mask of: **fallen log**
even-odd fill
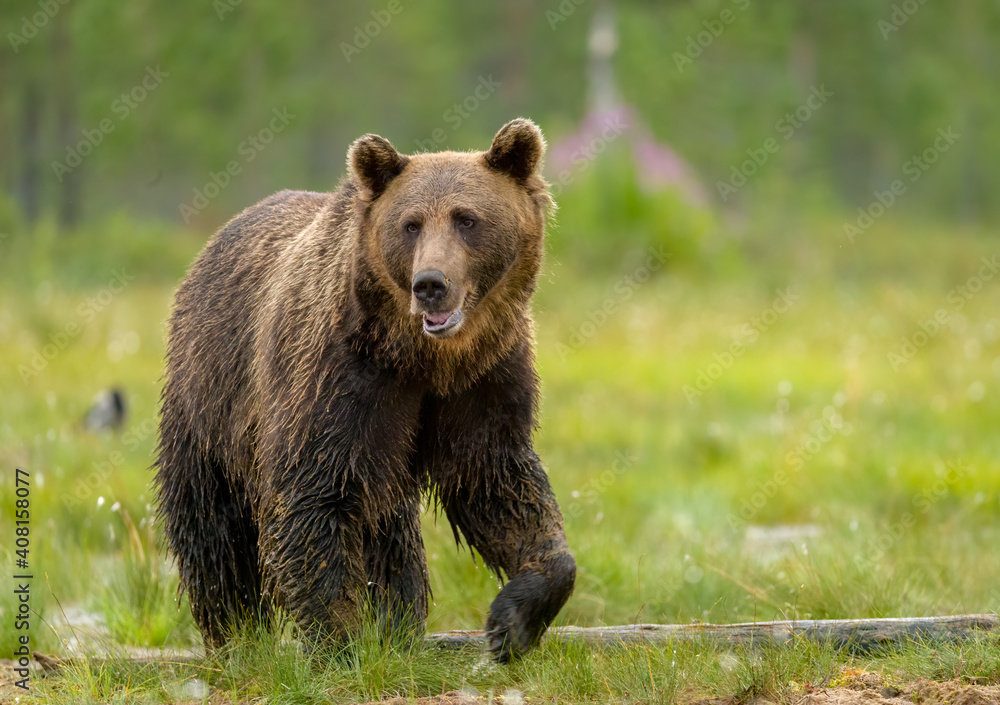
[[[772,621],[720,625],[704,623],[679,625],[641,624],[586,628],[569,626],[550,629],[545,637],[597,646],[609,646],[638,643],[663,644],[674,641],[687,642],[706,642],[722,646],[784,644],[797,640],[831,644],[837,648],[850,648],[863,651],[918,641],[951,641],[969,638],[975,634],[1000,631],[1000,619],[993,613],[938,617],[837,620],[806,620]],[[443,648],[453,649],[482,648],[484,643],[483,631],[457,631],[428,635],[429,641]]]
[[[832,644],[835,648],[862,651],[901,645],[917,641],[954,641],[967,639],[977,634],[1000,634],[1000,618],[993,613],[937,617],[836,620],[798,620],[729,624],[696,623],[681,625],[639,624],[597,627],[558,627],[548,630],[546,638],[596,647],[610,647],[641,643],[663,645],[673,642],[694,642],[726,647],[787,644],[798,640]],[[126,660],[145,665],[199,663],[206,657],[199,651],[143,649],[125,655]],[[482,630],[455,630],[425,636],[427,642],[441,648],[455,650],[482,650],[485,642]],[[59,670],[82,660],[79,656],[64,659],[35,652],[33,666],[47,672]]]

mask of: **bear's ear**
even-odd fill
[[[518,180],[524,180],[534,174],[539,167],[545,150],[545,142],[540,130],[530,119],[518,118],[504,125],[494,137],[491,148],[485,155],[486,164],[494,170],[506,173]]]
[[[392,180],[401,173],[409,161],[409,157],[398,153],[390,142],[383,137],[373,134],[366,134],[355,141],[349,148],[347,160],[349,170],[362,186],[368,189],[374,198],[380,195]]]

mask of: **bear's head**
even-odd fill
[[[515,119],[499,130],[487,152],[448,152],[402,155],[384,137],[368,134],[354,142],[347,153],[350,176],[358,190],[361,246],[373,277],[401,324],[425,339],[460,341],[474,338],[506,317],[525,316],[541,262],[545,221],[552,202],[545,182],[539,175],[545,144],[539,128],[528,119]]]

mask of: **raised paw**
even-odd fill
[[[567,553],[560,555],[545,564],[545,571],[525,571],[520,573],[505,586],[492,603],[485,630],[487,649],[499,663],[507,663],[512,659],[522,656],[536,646],[544,633],[572,592],[575,576],[575,560]]]

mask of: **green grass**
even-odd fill
[[[565,702],[631,702],[666,703],[708,697],[729,697],[741,704],[764,698],[793,703],[808,691],[849,683],[858,672],[875,674],[883,684],[899,687],[918,678],[979,684],[1000,679],[1000,642],[981,638],[958,644],[913,644],[894,651],[870,655],[842,653],[829,646],[802,641],[779,647],[722,648],[705,644],[632,645],[599,649],[549,638],[531,657],[503,668],[488,661],[479,652],[439,650],[416,641],[390,640],[370,631],[339,651],[305,653],[289,635],[294,631],[286,627],[276,633],[241,632],[225,649],[196,663],[139,664],[118,654],[100,662],[75,662],[58,677],[45,680],[36,696],[39,702],[168,702],[195,700],[194,694],[216,691],[235,702],[310,703],[358,703],[390,697],[416,698],[458,691],[485,696],[526,696]]]
[[[761,215],[700,243],[701,257],[642,276],[641,259],[628,253],[606,268],[584,270],[551,256],[535,303],[543,409],[537,443],[565,515],[567,535],[579,563],[578,587],[558,622],[578,625],[800,618],[848,618],[996,612],[1000,604],[1000,438],[994,433],[1000,406],[1000,281],[988,282],[957,311],[948,296],[997,251],[995,237],[977,230],[883,220],[850,245],[837,218],[789,220]],[[342,654],[307,655],[273,635],[244,635],[226,652],[194,665],[140,667],[125,660],[126,647],[198,644],[186,603],[175,601],[176,578],[157,551],[150,484],[164,332],[172,290],[203,241],[188,234],[111,220],[105,228],[59,240],[54,233],[13,234],[0,257],[0,411],[0,521],[9,526],[14,466],[31,471],[33,593],[32,645],[42,652],[71,653],[72,633],[57,623],[74,606],[102,617],[93,639],[111,659],[48,679],[37,697],[46,702],[168,702],[193,698],[184,683],[199,678],[235,700],[281,702],[357,702],[392,694],[419,695],[471,687],[483,694],[510,691],[565,701],[670,702],[696,693],[748,700],[827,682],[848,667],[877,670],[895,678],[980,678],[999,682],[997,641],[919,646],[866,659],[803,643],[786,649],[726,653],[704,645],[591,651],[552,640],[521,664],[493,668],[477,654],[456,654],[364,637]],[[455,546],[449,526],[426,516],[425,539],[434,597],[428,629],[480,628],[497,587],[496,579]],[[127,390],[131,415],[123,431],[94,437],[77,423],[96,392],[114,383]],[[887,356],[941,307],[951,321],[897,371]],[[787,289],[799,298],[751,341],[745,330]],[[22,374],[25,365],[72,324],[79,326],[36,373]],[[747,345],[718,376],[710,366],[737,338]],[[100,294],[121,268],[135,276],[119,294]],[[7,625],[15,605],[9,590],[0,594],[0,621]],[[775,540],[769,529],[802,525],[792,540]],[[10,576],[14,558],[5,542],[0,567]],[[0,649],[11,652],[13,632],[2,630]],[[602,322],[598,311],[609,298],[615,312]],[[719,377],[698,390],[699,373]]]

